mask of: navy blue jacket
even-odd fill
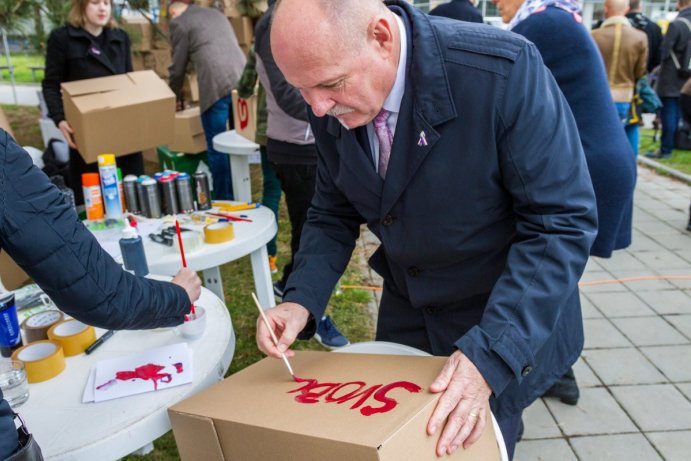
[[[33,165],[30,157],[4,130],[0,129],[0,251],[6,251],[50,297],[62,311],[90,325],[111,329],[143,329],[179,325],[190,308],[189,297],[183,288],[175,284],[136,277],[124,271],[100,246],[94,237],[79,220],[73,209],[64,200],[62,195],[41,171]],[[13,452],[18,444],[9,406],[0,393],[0,460]]]
[[[469,22],[482,23],[483,21],[482,13],[468,0],[452,0],[448,2],[438,5],[429,12],[430,15],[440,16]]]
[[[382,181],[375,170],[363,127],[348,131],[333,117],[312,118],[319,156],[316,190],[284,299],[305,306],[315,318],[320,318],[334,286],[349,261],[362,222],[383,242],[369,262],[392,290],[406,298],[421,320],[415,325],[393,315],[379,321],[378,331],[397,330],[400,342],[406,342],[405,331],[427,330],[432,354],[448,355],[457,347],[473,361],[493,390],[492,408],[498,419],[518,413],[546,390],[577,358],[584,342],[577,283],[583,271],[597,229],[595,199],[576,125],[567,103],[535,47],[521,36],[492,27],[427,16],[405,2],[392,1],[409,29],[410,43],[406,87],[397,123],[386,181]],[[476,309],[481,302],[479,320],[465,327],[459,319]],[[427,142],[419,142],[423,131]]]
[[[598,235],[591,249],[591,254],[600,257],[610,257],[613,250],[625,248],[631,244],[633,196],[636,178],[636,161],[612,100],[601,56],[590,35],[582,24],[577,24],[572,15],[557,7],[548,7],[544,11],[532,14],[512,30],[524,36],[536,45],[546,65],[552,73],[564,95],[572,111],[578,127],[597,201],[598,221]]]

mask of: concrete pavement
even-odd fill
[[[578,406],[568,406],[555,399],[539,399],[524,412],[525,431],[523,441],[518,444],[514,459],[518,461],[561,460],[651,461],[655,460],[678,461],[691,459],[691,233],[685,231],[691,198],[691,186],[657,174],[646,168],[640,168],[634,203],[634,233],[631,247],[614,253],[611,259],[591,258],[582,280],[581,292],[586,339],[584,352],[574,368],[582,392]]]

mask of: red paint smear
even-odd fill
[[[178,374],[184,372],[183,363],[179,362],[173,364],[176,369],[176,371]]]
[[[154,385],[154,390],[157,390],[157,387],[159,379],[163,383],[170,383],[173,377],[168,373],[158,373],[166,367],[150,363],[136,368],[134,371],[120,371],[116,373],[116,378],[123,381],[133,379],[151,380]]]
[[[411,393],[417,393],[421,391],[421,387],[408,381],[398,381],[385,385],[379,384],[366,388],[367,384],[363,381],[355,381],[343,383],[320,383],[315,379],[304,379],[293,375],[294,381],[305,384],[287,393],[300,393],[295,398],[296,402],[310,404],[320,403],[320,399],[323,397],[323,403],[334,403],[341,404],[353,399],[357,399],[349,408],[356,409],[371,397],[382,405],[375,407],[368,405],[360,409],[360,413],[365,416],[370,416],[374,414],[388,412],[395,408],[398,403],[395,399],[387,396],[388,392],[398,388],[404,389]],[[358,386],[346,393],[347,387]]]

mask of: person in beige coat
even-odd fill
[[[603,59],[612,98],[615,103],[633,151],[634,155],[638,154],[639,135],[638,118],[635,109],[631,107],[637,81],[645,75],[648,56],[647,35],[633,27],[625,15],[629,9],[629,0],[606,0],[604,6],[605,19],[600,28],[593,31],[592,35]]]

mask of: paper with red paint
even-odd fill
[[[171,387],[191,383],[193,379],[191,355],[187,343],[180,343],[146,351],[135,355],[99,361],[96,365],[93,382],[93,401],[98,402],[153,391],[159,391]],[[88,397],[86,391],[84,397]]]

